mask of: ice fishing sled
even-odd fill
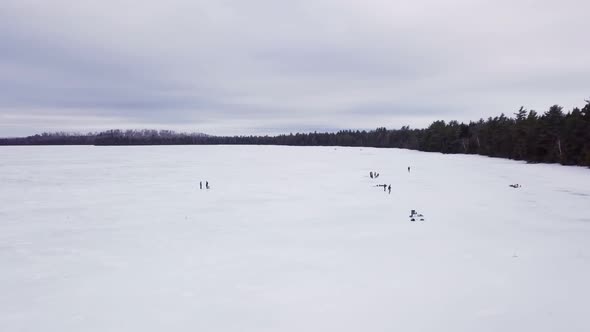
[[[415,210],[411,210],[411,213],[409,217],[411,222],[420,221],[425,221],[424,215],[419,213]]]

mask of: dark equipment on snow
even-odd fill
[[[411,213],[409,217],[410,217],[410,221],[416,221],[416,218],[419,218],[420,221],[424,221],[424,216],[421,214],[417,213],[417,211],[415,210],[411,210]]]

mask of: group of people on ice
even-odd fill
[[[384,193],[387,189],[389,190],[389,194],[391,194],[391,184],[388,186],[385,184],[381,185],[376,185],[376,187],[383,187],[384,189]],[[379,173],[372,171],[369,173],[370,177],[370,178],[375,179],[379,177]]]
[[[206,189],[210,189],[210,187],[208,181],[204,181],[207,183],[205,183],[205,187]],[[200,181],[200,188],[202,191],[203,187],[203,183],[204,182]]]
[[[410,221],[414,222],[415,221],[424,221],[425,219],[423,214],[419,213],[416,210],[412,209],[410,213]],[[391,184],[378,184],[374,186],[377,187],[383,187],[384,192],[389,192],[387,193],[391,194],[391,188],[392,190]],[[374,179],[378,177],[379,173],[371,171],[369,174],[370,178]],[[408,166],[407,169],[408,173],[410,173],[412,167]]]
[[[384,192],[388,190],[390,195],[391,193],[391,184],[387,185],[388,184],[378,184],[380,185],[376,185],[376,187],[382,187],[384,188]]]
[[[379,184],[375,186],[378,187],[383,187],[385,193],[387,190],[391,195],[391,184],[387,185],[388,184]],[[369,175],[371,179],[375,179],[379,177],[379,173],[378,173],[374,171],[370,171],[369,174]],[[411,169],[409,165],[407,169],[409,173]]]

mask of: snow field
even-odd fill
[[[552,165],[529,165],[520,162],[476,156],[448,155],[393,149],[314,147],[210,146],[82,147],[3,147],[0,152],[0,330],[5,331],[550,331],[590,331],[590,169]],[[425,215],[426,222],[409,222],[411,208]],[[376,184],[392,184],[392,194],[385,193]],[[212,190],[198,190],[200,181],[209,181]],[[381,173],[378,179],[369,179],[369,170]],[[524,186],[516,190],[507,186],[515,182]]]

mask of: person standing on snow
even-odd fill
[[[391,194],[391,183],[388,187],[389,194]]]
[[[200,181],[200,187],[201,191],[203,187],[202,185],[202,181]]]

